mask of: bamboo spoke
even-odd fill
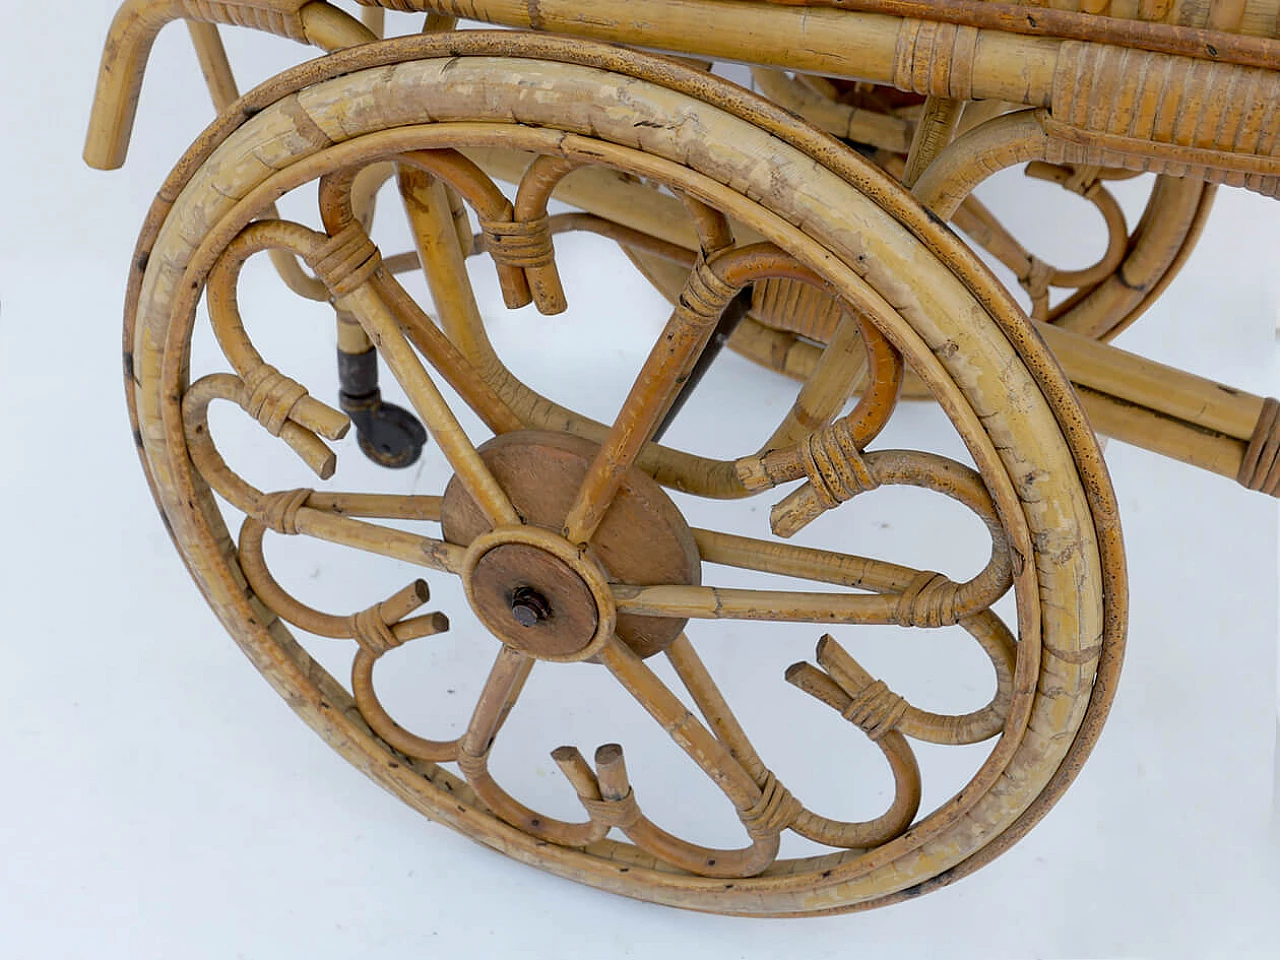
[[[313,491],[307,501],[307,506],[320,511],[350,517],[429,521],[438,522],[443,498],[438,496],[395,494],[352,493],[333,491]]]
[[[746,770],[732,758],[726,747],[703,726],[642,660],[620,641],[614,638],[600,651],[599,660],[667,733],[717,784],[740,810],[748,807],[759,799],[759,789]]]
[[[473,366],[439,329],[411,296],[393,277],[385,274],[374,279],[376,287],[414,345],[495,434],[521,429],[525,425],[486,380],[482,379]]]
[[[829,593],[794,592],[678,585],[639,586],[631,585],[613,585],[613,596],[620,614],[696,619],[727,619],[763,621],[879,625],[897,623],[897,598],[875,595],[856,595]]]
[[[681,634],[665,651],[668,659],[714,733],[727,747],[734,758],[757,784],[761,784],[767,772],[766,768],[725,698],[685,634]]]
[[[690,274],[671,317],[637,377],[564,522],[563,535],[573,543],[588,543],[611,503],[623,476],[666,416],[729,303],[743,287],[771,276],[809,276],[808,272],[772,244],[761,244],[727,248],[698,263]],[[713,218],[699,228],[707,234],[709,243],[724,241]]]

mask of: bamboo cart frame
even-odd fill
[[[189,568],[258,667],[333,746],[406,802],[505,852],[576,880],[673,905],[751,915],[836,912],[902,900],[972,872],[1027,832],[1077,773],[1105,720],[1120,665],[1126,604],[1119,525],[1095,430],[1280,496],[1280,403],[1127,354],[1105,342],[1138,317],[1189,253],[1217,184],[1280,193],[1280,45],[1275,2],[1161,3],[1058,9],[970,0],[852,0],[848,2],[368,0],[361,19],[320,0],[128,0],[108,36],[85,157],[96,168],[123,164],[151,41],[168,22],[186,20],[220,115],[163,186],[139,242],[126,313],[126,379],[143,465]],[[899,786],[892,809],[872,824],[840,824],[805,809],[763,764],[683,633],[657,639],[636,623],[724,617],[966,627],[991,657],[999,682],[992,704],[964,717],[937,717],[903,702],[828,637],[786,679],[863,729],[883,750]],[[267,250],[292,290],[335,305],[341,356],[383,358],[457,476],[443,497],[256,490],[229,468],[209,436],[208,406],[232,401],[327,478],[348,421],[259,356],[239,321],[234,289],[243,262]],[[641,813],[616,745],[598,750],[594,767],[568,746],[554,756],[589,816],[582,825],[547,821],[496,786],[485,758],[535,661],[591,659],[604,665],[724,790],[752,841],[742,850],[712,852],[669,835]],[[482,337],[483,324],[460,280],[467,254],[490,254],[508,306],[564,310],[546,206],[552,195],[584,211],[556,228],[591,230],[618,241],[675,306],[667,331],[613,428],[595,425],[513,384]],[[421,580],[351,618],[324,614],[294,600],[268,571],[261,546],[266,532],[313,536],[462,577],[474,611],[505,642],[467,733],[455,742],[428,741],[398,727],[372,693],[373,664],[391,648],[448,628],[442,615],[411,616],[429,600]],[[981,517],[993,536],[992,561],[971,581],[837,556],[685,527],[653,481],[709,497],[744,497],[803,480],[771,513],[773,534],[786,539],[833,506],[882,484],[909,483],[951,496]],[[1064,314],[1044,307],[1049,272],[970,200],[974,187],[997,170],[1022,163],[1096,201],[1099,179],[1138,171],[1161,174],[1159,204]],[[728,345],[805,383],[793,412],[758,453],[724,463],[651,443],[711,339],[732,314]],[[776,212],[784,188],[717,192],[715,156],[672,166],[680,135],[655,112],[708,107],[707,129],[760,142],[815,168],[815,187],[868,200],[848,215],[865,233],[842,241],[844,225],[801,221],[807,198],[787,193],[789,227],[745,204],[739,194]],[[989,738],[1037,710],[1069,714],[1070,744],[1054,754],[1005,735],[953,814],[916,821],[920,776],[906,738],[965,743]],[[779,73],[757,73],[766,95],[848,140],[878,145],[909,194],[811,125],[686,63],[633,48],[878,85],[919,96],[909,118],[842,105]],[[982,477],[921,454],[868,450],[904,384],[941,401],[978,459]],[[517,62],[552,87],[586,91],[656,130],[637,155],[617,132],[578,142],[600,117],[553,92],[537,95],[573,116],[562,129],[536,96],[493,107],[481,71]],[[216,26],[261,29],[329,52],[239,97]],[[870,594],[765,594],[700,586],[698,559],[869,589]],[[606,511],[621,502],[673,553],[656,585],[620,584],[610,571],[641,562],[606,530]],[[396,176],[419,249],[385,261],[366,235],[375,192]],[[357,643],[351,693],[310,669],[281,622]],[[183,325],[204,293],[218,339],[235,371],[188,382]],[[943,222],[1001,244],[1034,300],[1029,321]],[[592,611],[587,626],[547,618],[542,595],[496,601],[487,591],[536,554],[561,608]],[[1036,579],[1076,612],[1020,612],[1017,652],[986,610],[1011,584],[1027,605]],[[422,363],[424,358],[472,407],[522,466],[502,474],[502,445],[472,446]],[[534,523],[540,487],[521,488],[518,471],[559,457],[578,493]],[[276,219],[271,201],[307,179],[319,179],[323,233]],[[774,864],[783,829],[845,849],[818,863]],[[428,101],[433,133],[378,91],[400,72]],[[664,651],[707,723],[698,722],[642,662]],[[401,268],[425,269],[443,330],[393,280]],[[424,34],[380,42],[384,9],[427,14]],[[444,539],[415,538],[356,518],[442,520]],[[1050,496],[1038,489],[1036,457],[1072,463],[1070,482]],[[211,489],[248,515],[236,546],[219,527]],[[1035,668],[1070,690],[1070,707],[1034,698]],[[560,632],[526,649],[508,614],[526,627],[555,621]],[[449,33],[458,16],[519,29],[515,33]],[[913,310],[961,318],[931,341]],[[1001,808],[999,794],[1033,768],[1041,780]],[[827,260],[864,260],[869,293]],[[859,243],[882,214],[904,239]],[[924,271],[906,293],[878,261]],[[489,177],[520,184],[514,207],[490,189]],[[634,106],[599,76],[641,89]],[[619,553],[605,566],[588,556],[587,543]],[[626,172],[630,180],[587,168],[595,162]],[[851,415],[836,416],[850,394],[861,396]]]

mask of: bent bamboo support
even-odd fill
[[[134,123],[145,69],[154,41],[164,26],[178,19],[207,23],[250,27],[330,51],[377,39],[360,21],[321,0],[126,0],[113,20],[104,49],[83,157],[90,167],[106,170],[119,168],[124,163]]]

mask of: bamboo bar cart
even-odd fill
[[[124,163],[149,48],[166,23],[186,21],[218,115],[164,182],[143,228],[129,280],[124,335],[126,392],[143,467],[171,536],[210,605],[265,678],[334,749],[407,804],[492,848],[561,876],[660,904],[739,915],[819,915],[897,902],[958,879],[993,859],[1040,820],[1087,759],[1115,693],[1126,628],[1125,568],[1116,505],[1096,438],[1109,435],[1280,495],[1280,404],[1110,347],[1164,289],[1190,253],[1219,185],[1280,192],[1280,0],[1062,0],[1050,6],[967,0],[370,0],[345,10],[322,0],[126,0],[109,31],[85,158],[104,170]],[[723,794],[742,825],[739,845],[712,849],[663,829],[643,806],[662,784],[630,779],[620,744],[562,746],[551,755],[581,813],[557,820],[508,793],[488,757],[537,662],[542,671],[585,660],[648,713]],[[576,294],[557,269],[556,239],[573,231],[619,246],[671,309],[613,422],[598,422],[523,383],[491,343],[473,283],[484,276],[510,310],[566,311]],[[779,689],[879,748],[895,785],[888,808],[871,820],[847,821],[784,786],[746,730],[768,722],[768,703],[732,703],[697,649],[715,619],[812,624],[816,653],[778,677]],[[389,651],[449,630],[448,612],[430,610],[429,584],[455,578],[492,639],[494,662],[462,734],[442,741],[403,727],[375,691],[374,668]],[[846,501],[903,484],[948,498],[975,516],[990,539],[989,560],[970,580],[793,540]],[[798,381],[794,403],[759,446],[725,460],[663,442],[665,430],[724,346]],[[991,662],[994,694],[965,714],[936,714],[900,695],[852,656],[847,638],[869,625],[967,633]],[[1093,205],[1105,227],[1105,251],[1093,267],[1064,271],[1037,257],[971,193],[987,176],[1016,165]],[[241,271],[263,253],[297,297],[333,305],[340,394],[320,397],[289,375],[290,356],[263,356],[241,319]],[[319,611],[294,596],[267,564],[267,537],[314,538],[423,569],[364,610]],[[225,403],[289,446],[319,478],[313,489],[258,488],[217,442],[208,410]],[[240,96],[218,27],[265,30],[323,53]],[[391,468],[414,464],[428,445],[452,470],[447,487],[403,496],[333,488],[337,451]],[[914,398],[936,404],[954,426],[967,461],[878,442],[894,413]],[[935,810],[922,809],[922,744],[987,746],[972,780]],[[669,492],[717,500],[763,498],[757,529],[692,527]],[[383,252],[370,237],[378,195],[397,194],[415,249]],[[350,651],[350,678],[331,675],[301,647],[290,626]],[[1140,221],[1129,225],[1108,185],[1155,173]],[[975,247],[1008,266],[1026,292],[1027,312],[982,263]],[[207,322],[223,360],[193,370],[192,335]],[[714,75],[713,60],[750,64],[755,93]],[[384,39],[388,10],[425,15],[410,34]],[[767,588],[717,586],[724,567],[756,572]],[[278,201],[319,203],[312,226],[283,217]],[[379,363],[401,386],[412,410],[382,400]],[[810,855],[780,857],[785,832],[810,841]],[[650,658],[666,659],[683,690],[662,679]],[[458,18],[516,29],[457,30]],[[409,292],[408,273],[424,277],[429,299]]]

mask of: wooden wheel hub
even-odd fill
[[[644,658],[665,649],[683,631],[685,619],[603,614],[601,607],[613,608],[607,585],[611,582],[645,585],[700,583],[700,560],[692,534],[676,506],[652,478],[636,470],[629,472],[585,553],[557,535],[599,447],[569,434],[527,430],[500,435],[479,448],[478,452],[527,525],[490,532],[485,516],[456,478],[446,487],[442,509],[444,539],[471,548],[465,585],[474,610],[487,627],[506,644],[543,659],[574,660],[590,657],[603,642],[602,621],[638,654]]]
[[[573,545],[543,529],[521,526],[500,528],[473,540],[466,562],[465,586],[471,606],[484,625],[506,645],[541,660],[573,661],[592,657],[615,631],[616,617],[605,574],[591,558],[578,555]]]

